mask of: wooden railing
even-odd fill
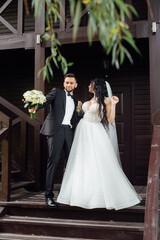
[[[153,115],[152,120],[154,125],[153,126],[153,131],[151,147],[150,158],[149,164],[148,179],[147,184],[146,203],[145,216],[144,229],[144,233],[143,240],[158,240],[159,230],[159,186],[159,182],[160,178],[159,177],[160,171],[159,166],[160,168],[160,121],[158,121],[160,114],[160,110]]]
[[[5,98],[0,97],[0,104],[3,108],[8,110],[17,117],[13,119],[7,115],[0,111],[0,120],[1,124],[0,135],[0,139],[2,151],[2,164],[1,179],[1,183],[0,200],[5,201],[9,201],[11,192],[11,160],[13,153],[14,149],[13,148],[13,144],[12,140],[14,127],[20,124],[20,139],[18,148],[20,152],[20,157],[19,166],[21,174],[25,178],[27,174],[30,175],[27,171],[28,165],[28,161],[27,157],[29,145],[28,136],[28,127],[32,125],[33,139],[34,137],[33,144],[33,171],[32,175],[34,178],[34,186],[35,190],[40,190],[40,177],[41,173],[40,168],[40,132],[39,134],[41,123],[36,120],[31,120],[29,116],[9,102],[4,99]]]

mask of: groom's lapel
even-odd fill
[[[63,91],[63,95],[62,93],[63,97],[63,105],[65,111],[66,101],[66,94],[64,89]]]

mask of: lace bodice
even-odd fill
[[[93,103],[92,106],[91,104],[89,108],[88,103],[89,102],[85,102],[82,106],[82,111],[83,109],[84,114],[83,118],[87,121],[94,122],[101,122],[101,119],[99,115],[99,104],[97,103]]]

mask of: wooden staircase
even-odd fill
[[[0,239],[19,239],[23,240],[34,239],[61,239],[65,240],[69,239],[73,240],[77,239],[89,240],[93,239],[118,240],[143,240],[144,218],[145,207],[140,205],[118,211],[102,209],[96,209],[88,210],[76,207],[71,207],[59,204],[57,209],[51,209],[46,206],[44,202],[44,193],[38,193],[33,195],[33,193],[17,201],[5,202],[0,202],[1,209],[0,228]],[[144,193],[140,195],[144,198]]]
[[[40,190],[40,177],[41,173],[40,164],[41,159],[40,154],[40,132],[39,134],[41,123],[36,120],[31,120],[28,115],[6,100],[0,96],[0,106],[4,112],[0,111],[0,200],[5,201],[9,201],[10,199],[11,192],[19,189],[26,188],[34,189],[35,191]]]

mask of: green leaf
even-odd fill
[[[41,37],[45,39],[45,40],[49,40],[50,38],[50,34],[46,33]]]
[[[24,108],[27,108],[29,104],[30,103],[26,103],[24,106]]]
[[[50,73],[52,77],[53,75],[53,71],[50,63],[47,64],[49,65],[47,65]]]
[[[75,64],[73,62],[69,62],[68,64],[67,62],[67,66],[73,66]]]
[[[131,64],[133,64],[133,60],[128,50],[124,47],[124,50],[125,54],[129,60]]]
[[[46,77],[48,82],[50,82],[49,73],[47,67],[45,71],[45,75]]]
[[[74,15],[76,3],[76,1],[74,0],[69,0],[70,7],[70,11],[72,18]]]
[[[120,64],[122,64],[124,62],[125,54],[123,47],[124,46],[121,46],[120,51]]]
[[[61,56],[60,54],[57,58],[58,61],[61,61]]]
[[[128,42],[135,50],[138,54],[141,54],[139,49],[138,48],[135,44],[133,40],[133,39],[128,38],[124,36],[123,37],[122,39]]]
[[[43,0],[37,0],[39,1],[35,0],[32,0],[32,8],[34,8],[34,15],[36,16],[40,16],[43,5]]]
[[[81,3],[81,1],[79,0],[77,2],[75,14],[74,19],[74,23],[73,34],[73,38],[75,41],[77,33],[80,22],[81,8],[82,8]]]
[[[54,57],[57,55],[57,52],[56,48],[52,47],[51,48],[51,52]]]
[[[59,67],[57,61],[55,57],[51,58],[53,59],[54,63],[58,69]]]
[[[134,7],[130,4],[126,4],[128,8],[132,11],[135,16],[138,17],[139,16],[138,13]]]

